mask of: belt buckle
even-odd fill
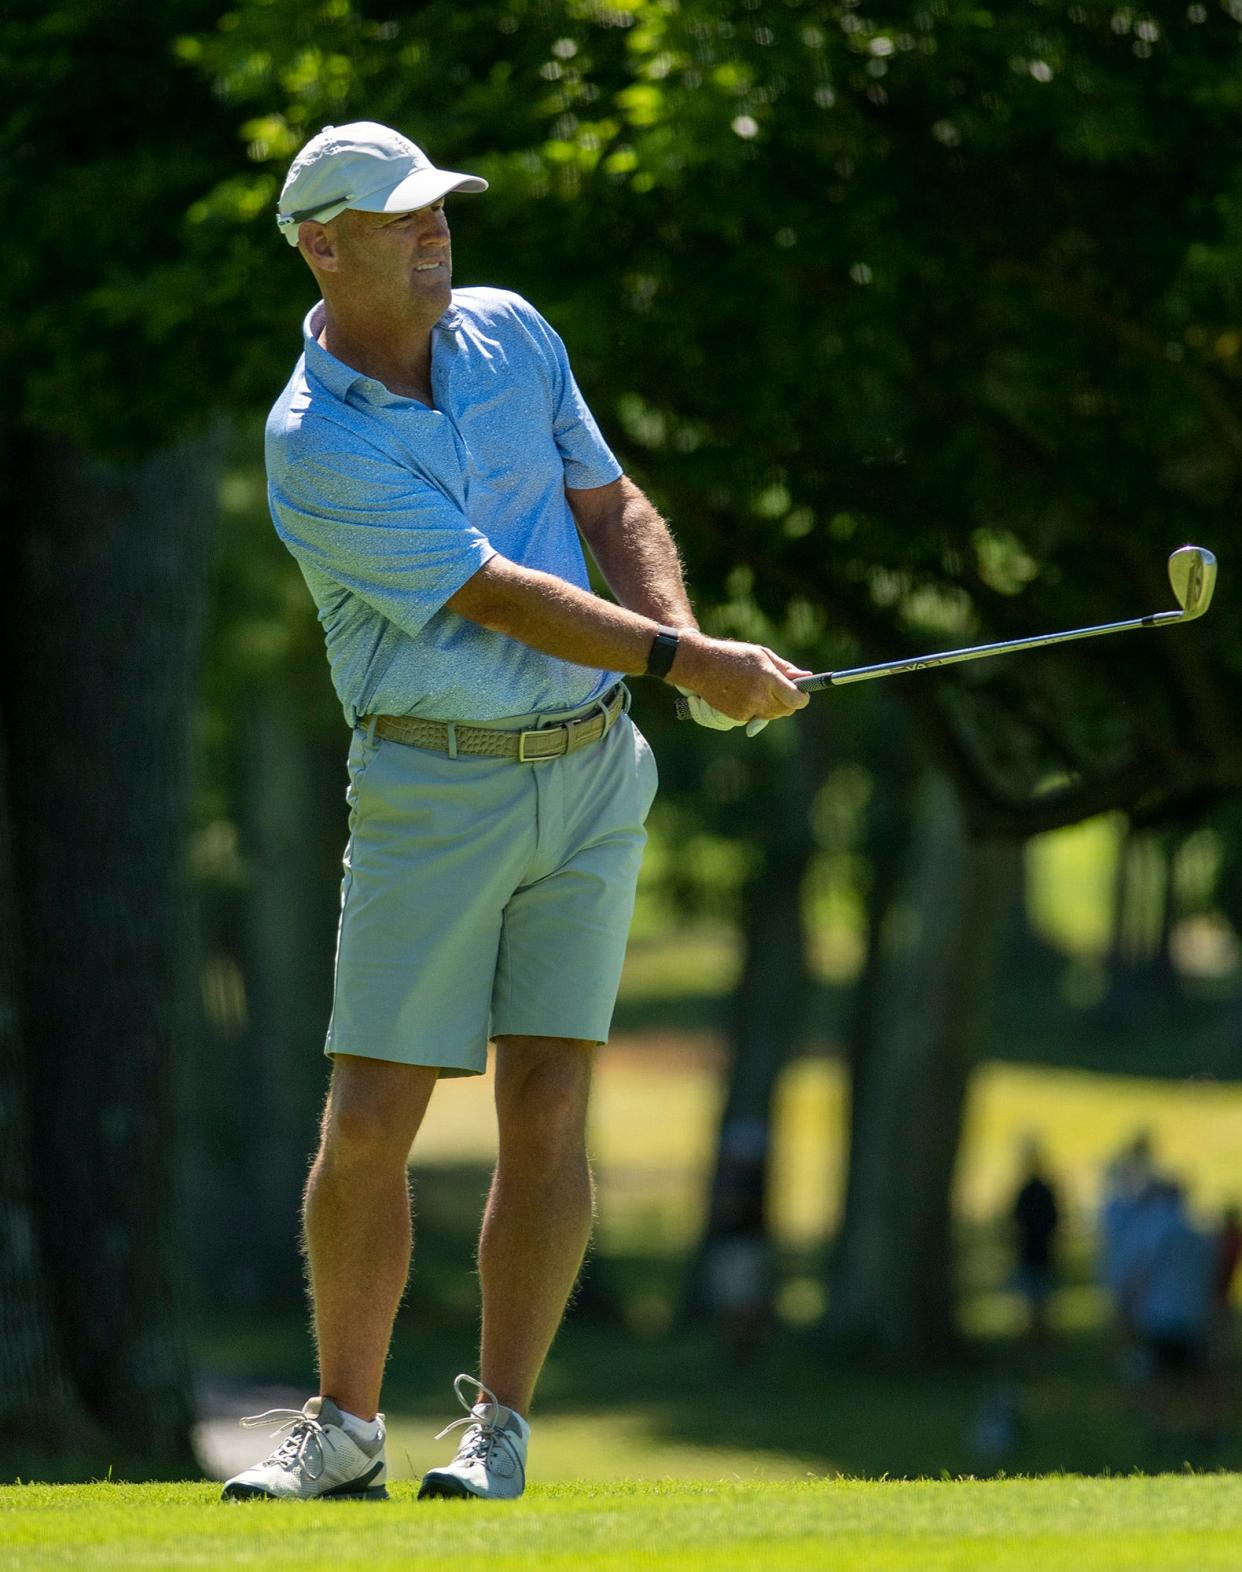
[[[615,709],[614,702],[629,694],[623,685],[619,684],[586,714],[559,725],[529,730],[519,733],[518,746],[518,761],[534,763],[566,756],[596,738],[584,738],[581,742],[577,740],[591,723],[602,717],[603,724],[598,735],[602,737],[608,731]],[[555,732],[561,733],[564,743],[557,751],[530,755],[526,753],[526,740],[530,737],[546,737]]]
[[[522,731],[518,738],[518,761],[526,763],[545,762],[565,755],[569,750],[569,736],[568,727],[562,726],[538,728]],[[561,734],[561,747],[555,751],[530,754],[526,752],[527,738],[548,738],[557,731]]]

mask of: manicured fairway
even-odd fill
[[[670,1571],[833,1568],[833,1572],[1087,1572],[1142,1568],[1170,1572],[1242,1568],[1242,1478],[1214,1475],[993,1481],[849,1482],[815,1479],[799,1485],[686,1485],[678,1481],[535,1487],[521,1504],[416,1503],[413,1485],[398,1486],[389,1504],[219,1504],[209,1484],[22,1486],[0,1488],[0,1564],[9,1572],[59,1567],[137,1569],[298,1567],[299,1571],[459,1572],[466,1564],[506,1569],[666,1569]]]

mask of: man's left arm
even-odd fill
[[[566,495],[578,526],[615,598],[624,607],[676,629],[698,628],[684,583],[681,561],[667,523],[638,487],[623,475],[603,486],[589,489],[566,489]],[[690,701],[690,715],[699,724],[712,729],[730,729],[738,723],[686,688],[680,689]],[[790,680],[810,673],[768,650],[769,654]],[[754,736],[767,725],[767,720],[753,719],[747,724],[747,735]]]
[[[566,496],[578,526],[617,602],[626,608],[674,628],[698,628],[684,584],[680,559],[668,525],[642,491],[624,475],[603,486],[587,489],[566,489]]]

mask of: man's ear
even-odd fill
[[[318,271],[336,271],[339,265],[333,236],[327,225],[314,220],[306,220],[299,227],[299,248],[310,265]]]

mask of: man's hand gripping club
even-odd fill
[[[808,696],[792,685],[794,679],[811,673],[786,660],[767,647],[709,638],[697,630],[682,631],[678,652],[668,678],[688,699],[691,718],[709,729],[728,730],[745,723],[748,737],[758,734],[770,721],[793,713],[807,704]]]

